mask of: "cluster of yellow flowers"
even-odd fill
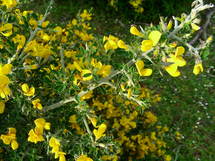
[[[3,133],[0,137],[0,139],[5,143],[3,144],[9,145],[10,144],[12,149],[15,150],[19,147],[19,145],[16,139],[16,129],[14,128],[8,128],[8,132],[5,136]]]
[[[133,7],[135,11],[135,12],[140,13],[141,13],[145,10],[143,9],[145,8],[141,7],[143,0],[130,0],[129,2]]]
[[[103,155],[101,159],[104,160],[117,160],[126,153],[130,159],[135,158],[139,159],[144,158],[144,156],[150,153],[156,154],[165,158],[169,156],[165,154],[166,144],[163,139],[164,133],[168,131],[168,128],[159,126],[156,131],[148,133],[140,130],[140,127],[145,127],[150,128],[155,127],[157,122],[157,118],[151,111],[144,112],[143,117],[138,109],[137,111],[137,105],[134,101],[124,100],[124,98],[120,96],[101,95],[100,97],[99,95],[95,98],[94,96],[92,99],[92,105],[94,112],[92,112],[103,119],[107,121],[106,123],[108,127],[104,124],[99,125],[98,129],[101,128],[101,131],[98,137],[102,136],[102,132],[103,132],[107,129],[108,135],[113,135],[117,142],[120,144],[121,148],[115,155]],[[154,97],[150,91],[150,90],[144,88],[139,96],[141,98],[149,99]],[[89,118],[94,127],[96,127],[97,120],[94,116],[93,118]],[[136,131],[135,134],[132,134],[132,131]],[[164,160],[169,161],[168,158]],[[160,99],[155,99],[158,101]],[[93,132],[95,135],[95,130]]]
[[[145,9],[141,6],[143,2],[143,0],[128,0],[128,3],[133,7],[135,12],[140,13],[142,13],[144,10]],[[117,10],[118,9],[117,6],[118,0],[108,0],[108,4],[113,7]]]
[[[50,137],[52,138],[49,140],[49,145],[52,149],[51,153],[54,153],[55,155],[55,159],[59,158],[59,161],[66,161],[65,155],[67,154],[61,151],[60,150],[60,145],[61,145],[59,141],[59,140],[54,137]]]
[[[50,130],[50,124],[49,122],[45,122],[47,121],[43,118],[39,118],[35,120],[34,121],[34,122],[36,126],[35,128],[30,130],[28,134],[29,135],[28,137],[28,141],[31,142],[35,143],[44,141],[44,139],[43,135],[44,129],[46,130]]]

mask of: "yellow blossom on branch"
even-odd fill
[[[196,63],[193,69],[193,73],[196,75],[197,75],[201,72],[203,72],[203,68],[202,63],[198,63],[197,65]]]
[[[13,150],[16,150],[19,146],[18,142],[16,140],[16,129],[14,128],[8,128],[8,132],[5,136],[3,133],[0,137],[0,138],[4,143],[5,144],[9,145],[10,144]]]
[[[29,96],[33,96],[35,93],[35,89],[36,88],[32,87],[29,88],[28,84],[25,83],[21,85],[22,90],[24,93],[24,95]]]
[[[97,140],[106,135],[104,134],[106,130],[107,127],[106,124],[102,124],[100,125],[99,125],[98,129],[94,129],[93,132],[94,136],[95,134],[96,140]]]
[[[186,61],[184,60],[182,56],[185,51],[185,50],[182,46],[178,46],[180,47],[177,47],[174,55],[172,54],[171,54],[168,56],[170,57],[165,60],[169,63],[171,63],[171,64],[165,67],[165,69],[171,76],[176,77],[180,76],[180,70],[179,72],[178,67],[182,67],[186,65]]]
[[[140,76],[150,76],[152,73],[152,69],[146,68],[145,70],[144,67],[144,62],[141,60],[137,60],[135,64],[137,69]]]
[[[141,45],[141,49],[144,53],[145,52],[149,50],[154,46],[156,46],[160,39],[162,34],[158,31],[154,30],[156,31],[151,31],[149,34],[148,38],[150,39],[148,40],[143,40]]]
[[[3,24],[0,28],[0,32],[3,36],[7,37],[11,36],[13,32],[12,31],[13,25],[9,23],[5,24]]]
[[[43,107],[40,102],[40,99],[37,99],[32,101],[33,107],[38,109],[41,110],[42,110]]]
[[[138,36],[143,37],[143,35],[135,26],[131,26],[130,31],[131,34]]]

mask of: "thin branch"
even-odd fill
[[[213,7],[208,13],[206,16],[206,20],[204,24],[201,28],[197,33],[193,39],[189,42],[190,45],[194,44],[200,37],[205,31],[206,33],[206,31],[208,27],[213,14],[215,13],[215,7]]]
[[[101,79],[98,83],[98,85],[95,84],[89,85],[86,91],[82,91],[76,96],[81,97],[90,91],[91,91],[100,86],[105,84],[110,85],[110,83],[108,81],[112,78],[119,74],[123,73],[124,68],[120,70],[116,70],[111,73],[108,77]],[[44,110],[43,111],[45,112],[55,109],[64,105],[65,104],[76,101],[75,96],[71,96],[73,97],[70,97],[57,103],[55,103],[51,105],[44,107]],[[129,67],[135,63],[136,62],[135,59],[133,59],[129,61],[125,66]],[[146,56],[144,55],[146,55],[152,51],[154,50],[152,49],[150,50],[149,50],[141,55],[139,58],[142,58]]]
[[[86,117],[83,117],[83,121],[87,131],[90,136],[92,143],[94,143],[94,139],[91,131],[86,120]]]

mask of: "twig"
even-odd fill
[[[94,141],[92,133],[90,129],[86,120],[86,117],[83,117],[83,121],[87,131],[90,136],[92,143],[94,143]]]
[[[205,23],[198,32],[195,36],[189,43],[191,45],[195,43],[204,32],[206,32],[207,29],[210,22],[212,16],[215,12],[215,7],[213,7],[208,13],[206,16],[206,20]]]

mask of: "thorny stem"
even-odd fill
[[[94,139],[92,135],[92,133],[90,129],[86,120],[86,117],[83,117],[83,121],[87,131],[90,136],[92,143],[94,143]]]
[[[213,7],[208,13],[206,16],[206,20],[205,23],[198,32],[195,36],[189,43],[191,45],[195,43],[199,38],[206,30],[209,24],[213,14],[215,13],[215,7]]]
[[[110,85],[110,83],[108,81],[112,78],[119,74],[123,73],[124,68],[120,70],[116,70],[111,73],[108,77],[101,79],[98,83],[98,85],[94,84],[89,85],[87,89],[89,90],[79,92],[77,96],[80,97],[81,97],[90,91],[91,91],[95,89],[100,86],[105,84]],[[60,107],[65,104],[76,101],[75,96],[71,96],[73,97],[69,97],[68,99],[62,100],[60,102],[52,104],[52,105],[44,107],[44,110],[42,111],[46,112],[57,108]],[[135,63],[136,62],[135,59],[133,59],[129,61],[125,66],[129,67]],[[154,50],[152,49],[150,50],[149,50],[141,55],[139,58],[143,58],[146,55],[152,51]]]

